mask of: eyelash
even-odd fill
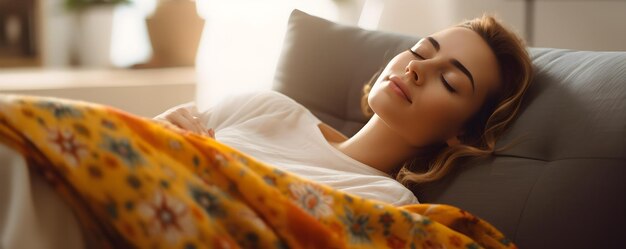
[[[456,90],[453,88],[451,86],[444,77],[443,74],[440,77],[442,82],[444,86],[448,91],[452,93],[456,93]],[[425,58],[424,57],[420,55],[416,52],[411,49],[408,49],[409,52],[413,54],[416,58],[423,60],[425,60]]]

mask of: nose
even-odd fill
[[[411,60],[405,69],[405,76],[419,86],[421,83],[419,71],[419,64],[417,60]]]

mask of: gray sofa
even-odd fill
[[[623,248],[621,240],[626,234],[626,52],[593,52],[531,47],[530,52],[536,69],[534,81],[527,95],[519,119],[498,143],[499,147],[520,139],[511,149],[486,159],[467,163],[442,180],[419,189],[415,193],[422,203],[442,203],[454,205],[474,213],[495,225],[521,248]],[[367,120],[360,111],[361,86],[393,56],[416,42],[419,38],[340,25],[295,10],[291,15],[283,51],[276,72],[274,89],[284,93],[309,108],[322,120],[349,136],[355,133]]]

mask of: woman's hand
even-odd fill
[[[181,107],[162,116],[155,120],[159,121],[166,124],[173,125],[178,128],[214,138],[215,138],[215,134],[213,129],[206,129],[198,117],[194,116],[187,108]]]

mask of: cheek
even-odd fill
[[[463,122],[466,118],[467,114],[464,107],[460,102],[452,100],[448,97],[442,97],[432,96],[427,99],[424,99],[415,105],[411,111],[410,122],[407,122],[407,126],[413,127],[409,129],[414,134],[411,134],[412,140],[415,145],[427,145],[442,142],[455,135],[461,130]]]
[[[386,83],[383,82],[387,80],[386,77],[392,74],[400,74],[404,73],[405,67],[409,62],[411,57],[403,53],[401,53],[395,57],[388,63],[374,83],[368,97],[368,103],[372,109],[376,112],[376,105],[383,105],[382,101],[383,102],[387,102],[388,95],[383,97],[385,89]]]
[[[381,74],[377,81],[378,82],[382,81],[382,78],[391,74],[400,74],[404,73],[407,66],[412,59],[412,54],[411,56],[409,52],[404,52],[397,55],[389,61],[381,73]]]

